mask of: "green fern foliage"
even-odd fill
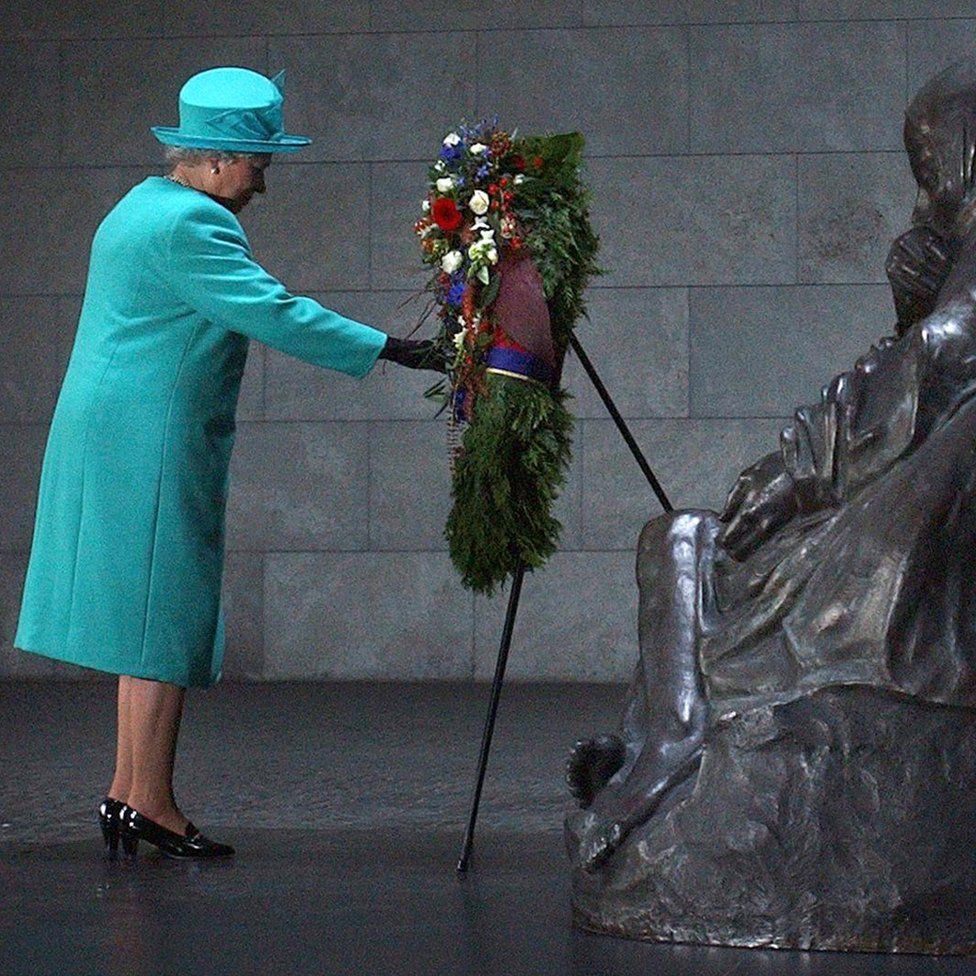
[[[452,559],[466,587],[489,596],[513,573],[521,560],[529,569],[540,568],[556,550],[562,526],[552,514],[553,504],[565,482],[565,471],[570,459],[573,419],[566,407],[567,393],[562,390],[553,392],[539,384],[497,375],[488,376],[488,392],[478,400],[474,422],[465,430],[461,453],[456,462],[452,489],[453,505],[445,529]]]

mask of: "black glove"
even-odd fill
[[[388,336],[385,345],[377,358],[389,360],[405,367],[416,369],[428,369],[445,374],[447,367],[446,357],[443,347],[435,340],[409,340]]]

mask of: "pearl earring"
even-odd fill
[[[210,172],[214,175],[218,174],[219,170],[218,171],[218,167],[213,167]]]

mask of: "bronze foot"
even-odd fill
[[[621,737],[607,733],[588,739],[581,739],[576,742],[567,759],[565,778],[571,793],[577,800],[581,808],[589,807],[596,795],[622,766],[626,757],[626,749]]]

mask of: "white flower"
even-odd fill
[[[456,349],[460,352],[465,342],[466,334],[466,330],[463,326],[453,337],[453,341]]]
[[[425,214],[430,211],[430,200],[425,198],[422,202],[422,210]]]
[[[495,264],[498,260],[498,252],[496,247],[492,238],[483,236],[481,240],[476,242],[469,247],[468,252],[469,257],[474,264]]]
[[[469,150],[472,155],[481,155],[486,151],[487,147],[486,145],[479,143],[475,143],[470,146]]]
[[[441,260],[441,266],[443,271],[448,274],[452,274],[459,269],[463,261],[463,256],[461,252],[457,250],[451,250],[446,253]]]
[[[433,167],[435,171],[439,172],[443,172],[446,168],[445,163],[441,160],[437,160]]]
[[[514,185],[520,185],[524,182],[525,178],[524,174],[516,174],[514,178]]]
[[[489,210],[489,198],[486,192],[482,190],[476,190],[469,199],[468,206],[476,215],[483,215]]]
[[[450,176],[446,177],[443,177],[437,180],[435,185],[438,192],[443,193],[448,193],[454,188],[454,179]]]
[[[451,132],[443,139],[443,145],[448,146],[455,146],[459,144],[461,140],[459,135],[455,132]]]
[[[480,232],[480,238],[484,240],[494,241],[494,230],[484,217],[480,216],[475,219],[472,225],[472,229]]]

